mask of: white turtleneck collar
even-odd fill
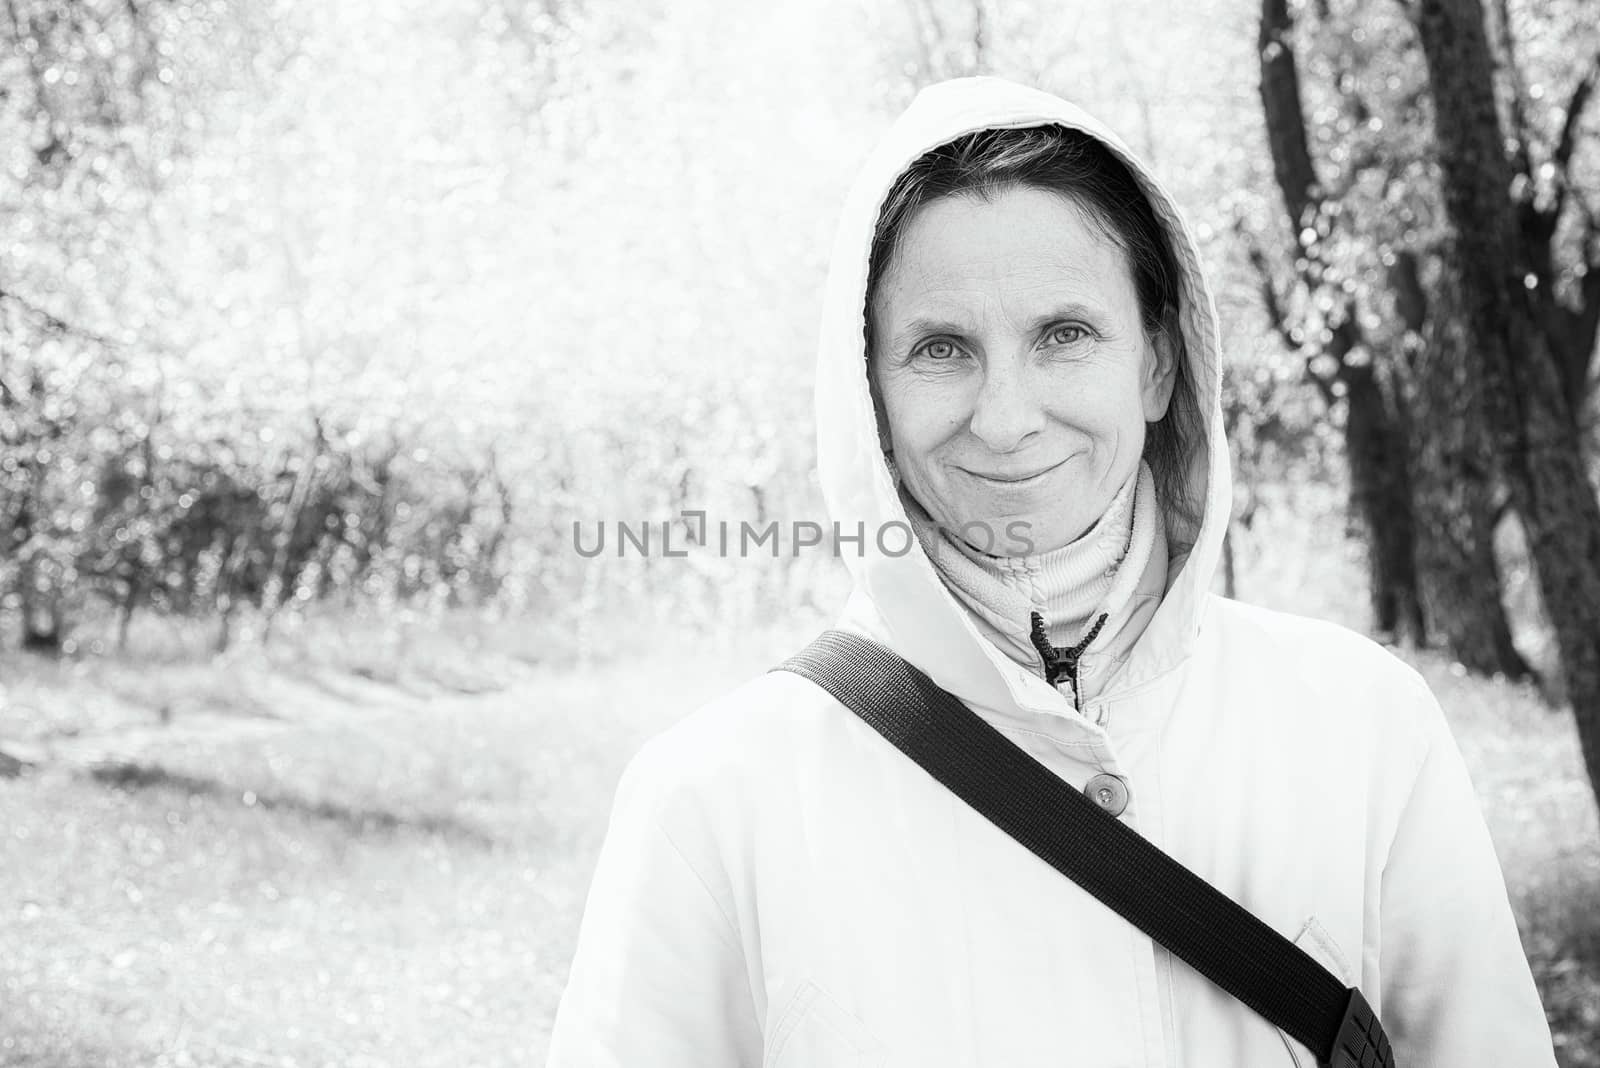
[[[974,619],[982,633],[1012,659],[1037,673],[1045,674],[1042,653],[1033,634],[1032,616],[1042,616],[1050,646],[1076,650],[1076,680],[1060,679],[1056,685],[1080,707],[1099,694],[1138,639],[1159,603],[1166,584],[1168,557],[1165,530],[1149,466],[1141,461],[1094,525],[1072,543],[1044,553],[1002,558],[983,553],[938,526],[902,486],[901,497],[919,540],[947,586]]]

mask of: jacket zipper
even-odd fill
[[[1065,678],[1071,683],[1074,711],[1083,712],[1078,682],[1078,671],[1080,658],[1107,621],[1109,615],[1102,613],[1083,640],[1073,647],[1067,648],[1055,647],[1049,641],[1047,629],[1042,614],[1036,611],[1031,613],[1031,640],[1040,657],[1042,670],[1048,683],[1055,687],[1061,678]]]

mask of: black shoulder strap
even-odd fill
[[[872,640],[832,629],[775,669],[797,673],[822,687],[983,816],[1234,997],[1313,1051],[1324,1068],[1394,1068],[1389,1043],[1375,1014],[1357,989],[1349,988],[1298,947],[1037,762],[911,664]]]

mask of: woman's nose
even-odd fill
[[[1044,423],[1043,397],[1039,397],[1022,368],[1008,364],[985,367],[983,380],[970,419],[970,431],[994,452],[1010,452],[1021,446],[1028,436],[1042,428]]]

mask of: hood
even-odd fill
[[[981,708],[1076,716],[1069,698],[1013,661],[980,634],[914,537],[880,444],[868,381],[865,345],[865,295],[872,239],[881,206],[895,180],[917,157],[942,144],[980,129],[1055,124],[1085,132],[1103,142],[1128,166],[1154,207],[1180,271],[1181,331],[1202,429],[1203,447],[1192,448],[1185,490],[1198,527],[1164,507],[1170,557],[1166,594],[1132,654],[1101,696],[1101,701],[1131,692],[1182,663],[1193,646],[1218,560],[1231,501],[1231,475],[1220,405],[1220,345],[1214,302],[1202,274],[1193,235],[1169,195],[1120,139],[1081,109],[1048,93],[993,77],[968,77],[923,88],[869,156],[847,196],[833,249],[824,299],[816,385],[818,476],[831,518],[843,534],[867,531],[860,547],[847,543],[840,550],[856,586],[844,620],[874,634],[952,693]]]

